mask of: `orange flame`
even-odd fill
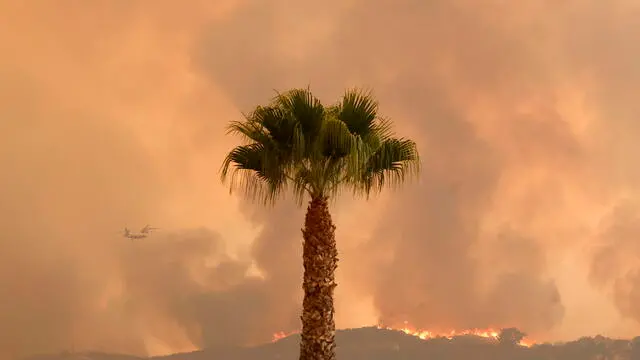
[[[388,327],[383,325],[378,325],[378,329],[384,329],[396,331],[401,331],[408,335],[414,336],[424,340],[436,338],[446,338],[451,339],[457,336],[463,336],[467,335],[476,336],[489,339],[498,339],[500,331],[489,328],[485,329],[452,330],[448,332],[436,332],[427,330],[417,329],[411,326],[405,320],[403,328]],[[524,339],[519,342],[519,346],[529,347],[533,344]]]
[[[272,337],[272,342],[276,342],[282,339],[295,334],[298,332],[288,332],[280,331],[275,333],[274,333]]]
[[[484,329],[452,330],[448,332],[440,332],[418,329],[411,326],[406,322],[404,322],[404,326],[399,328],[397,327],[390,327],[382,325],[376,326],[380,329],[383,329],[395,331],[400,331],[408,335],[417,337],[423,340],[438,338],[446,338],[451,339],[457,336],[463,336],[467,335],[476,336],[489,339],[498,339],[499,331],[490,328]],[[276,342],[282,339],[297,333],[298,332],[288,332],[281,331],[273,334],[272,342]],[[519,346],[531,347],[534,343],[524,339],[519,342]]]

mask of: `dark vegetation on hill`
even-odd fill
[[[571,342],[555,344],[539,344],[528,348],[517,345],[508,336],[499,341],[475,336],[461,336],[450,339],[440,338],[425,340],[397,331],[380,329],[371,327],[338,331],[336,335],[338,347],[337,351],[338,359],[359,360],[416,360],[420,359],[439,360],[465,360],[469,359],[480,360],[640,360],[640,336],[630,340],[611,339],[600,336],[583,338]],[[280,360],[297,359],[299,348],[299,336],[295,335],[283,339],[277,342],[248,348],[235,347],[210,349],[188,353],[149,358],[153,360],[261,360],[276,359]],[[93,353],[84,353],[80,354],[65,353],[30,357],[28,360],[141,360],[137,357],[115,354]]]

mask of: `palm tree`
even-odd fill
[[[267,106],[258,106],[241,121],[231,122],[228,133],[240,135],[245,143],[232,149],[224,160],[221,171],[222,182],[229,179],[231,190],[241,188],[249,198],[271,204],[287,190],[291,190],[300,206],[308,195],[309,201],[303,229],[303,288],[304,292],[300,352],[300,360],[335,360],[335,333],[333,292],[336,285],[334,275],[338,261],[334,225],[330,214],[328,201],[344,189],[352,190],[354,194],[368,197],[373,192],[378,192],[386,185],[399,185],[408,175],[417,174],[419,169],[419,158],[415,142],[407,139],[393,137],[390,121],[378,115],[378,103],[370,93],[355,89],[346,91],[337,104],[326,107],[308,89],[294,89],[278,95]]]

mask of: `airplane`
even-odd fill
[[[132,231],[126,227],[124,228],[123,235],[125,237],[132,240],[137,240],[141,239],[146,238],[150,235],[152,230],[156,230],[159,228],[154,228],[149,225],[147,225],[141,229],[139,233],[130,232]]]

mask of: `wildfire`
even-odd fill
[[[497,340],[499,336],[499,331],[492,329],[479,329],[457,330],[452,330],[448,332],[438,332],[413,328],[406,321],[403,327],[390,327],[382,325],[376,326],[380,329],[383,329],[395,331],[400,331],[408,335],[417,337],[423,340],[427,340],[437,338],[446,338],[451,339],[454,337],[468,335]],[[274,342],[297,333],[295,332],[290,332],[288,333],[281,331],[280,332],[274,333],[272,341]],[[526,347],[530,347],[533,343],[524,339],[520,341],[519,345]]]
[[[280,331],[275,333],[274,333],[272,337],[272,342],[276,342],[282,339],[295,334],[298,332],[288,332]]]
[[[418,329],[414,329],[410,327],[396,328],[379,325],[378,328],[381,329],[391,330],[404,332],[405,334],[414,336],[424,340],[443,337],[450,339],[457,336],[471,335],[486,338],[491,338],[498,339],[499,332],[492,329],[474,329],[464,330],[460,331],[454,330],[447,332],[436,332],[425,330]]]
[[[409,326],[407,322],[404,322],[404,327],[399,328],[393,327],[389,327],[382,325],[378,325],[378,329],[384,329],[389,330],[400,331],[408,335],[414,336],[424,340],[439,338],[446,338],[451,339],[454,337],[468,335],[497,340],[499,336],[500,332],[493,329],[478,329],[456,330],[452,330],[448,332],[436,332],[427,330],[417,329]],[[524,339],[519,342],[520,346],[530,347],[532,344]]]

